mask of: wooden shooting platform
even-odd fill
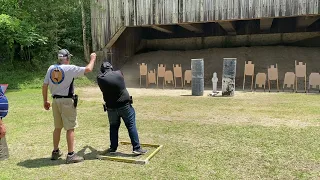
[[[117,153],[108,155],[108,156],[101,155],[97,155],[97,159],[104,160],[118,161],[121,162],[131,163],[144,165],[149,163],[150,159],[154,157],[156,153],[158,153],[163,146],[164,145],[145,144],[140,143],[142,147],[147,149],[148,151],[148,153],[144,155],[136,155],[128,153],[123,153],[118,151]],[[125,145],[131,148],[131,143],[129,142],[120,142],[121,145]],[[129,151],[128,149],[125,151]],[[154,149],[153,151],[151,150]]]

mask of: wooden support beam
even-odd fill
[[[159,31],[172,34],[173,32],[173,28],[170,26],[165,26],[153,25],[150,27]]]
[[[197,33],[203,33],[203,24],[180,24],[178,25],[190,31]]]
[[[304,29],[311,25],[315,22],[320,18],[320,16],[307,16],[303,17],[297,17],[296,22],[296,28],[299,29]]]
[[[266,32],[264,31],[269,31],[271,27],[273,22],[273,18],[269,18],[267,19],[260,19],[260,30]]]
[[[223,29],[230,35],[236,35],[237,31],[236,33],[236,27],[234,22],[226,21],[222,21],[224,22],[218,22]]]
[[[109,49],[109,47],[110,49],[113,45],[118,39],[125,30],[127,28],[123,26],[124,27],[121,27],[111,39],[108,43],[105,48]]]

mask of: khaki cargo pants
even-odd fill
[[[77,118],[77,111],[73,104],[73,102],[74,102],[72,98],[56,98],[58,99],[53,99],[52,105],[52,109],[54,118],[54,124],[55,128],[63,128],[66,130],[74,129],[78,127]]]
[[[9,153],[7,143],[5,137],[4,137],[0,139],[0,161],[3,160],[8,159],[9,157]]]

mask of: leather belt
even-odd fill
[[[55,99],[64,98],[73,98],[73,96],[64,96],[56,95],[51,96]]]

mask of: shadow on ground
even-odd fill
[[[57,166],[63,164],[65,164],[65,159],[61,159],[53,161],[49,157],[47,158],[43,158],[31,159],[27,160],[17,163],[18,166],[20,166],[28,168],[36,168],[52,166]],[[86,146],[78,152],[76,153],[80,156],[84,157],[84,160],[97,160],[97,155],[104,153],[102,152],[104,151],[99,151],[94,148],[90,146]],[[121,157],[126,158],[131,157],[135,157],[139,156],[139,155],[123,153],[121,152],[117,152],[113,154],[105,154],[106,156],[115,157]],[[88,150],[90,150],[90,152],[88,153],[84,153]]]
[[[94,148],[90,146],[86,146],[76,154],[79,154],[77,155],[83,156],[85,160],[95,160],[97,159],[97,155],[104,153],[102,152],[104,151],[99,151]],[[139,156],[134,154],[130,154],[119,152],[117,152],[113,154],[105,154],[106,156],[115,157],[125,157],[123,158],[131,157],[135,157]],[[84,153],[88,150],[90,150],[90,152],[88,153]]]
[[[20,162],[16,165],[28,168],[36,168],[52,166],[57,166],[63,164],[65,164],[65,160],[63,159],[56,160],[54,161],[49,158],[40,158],[36,159],[32,159],[21,162]]]

